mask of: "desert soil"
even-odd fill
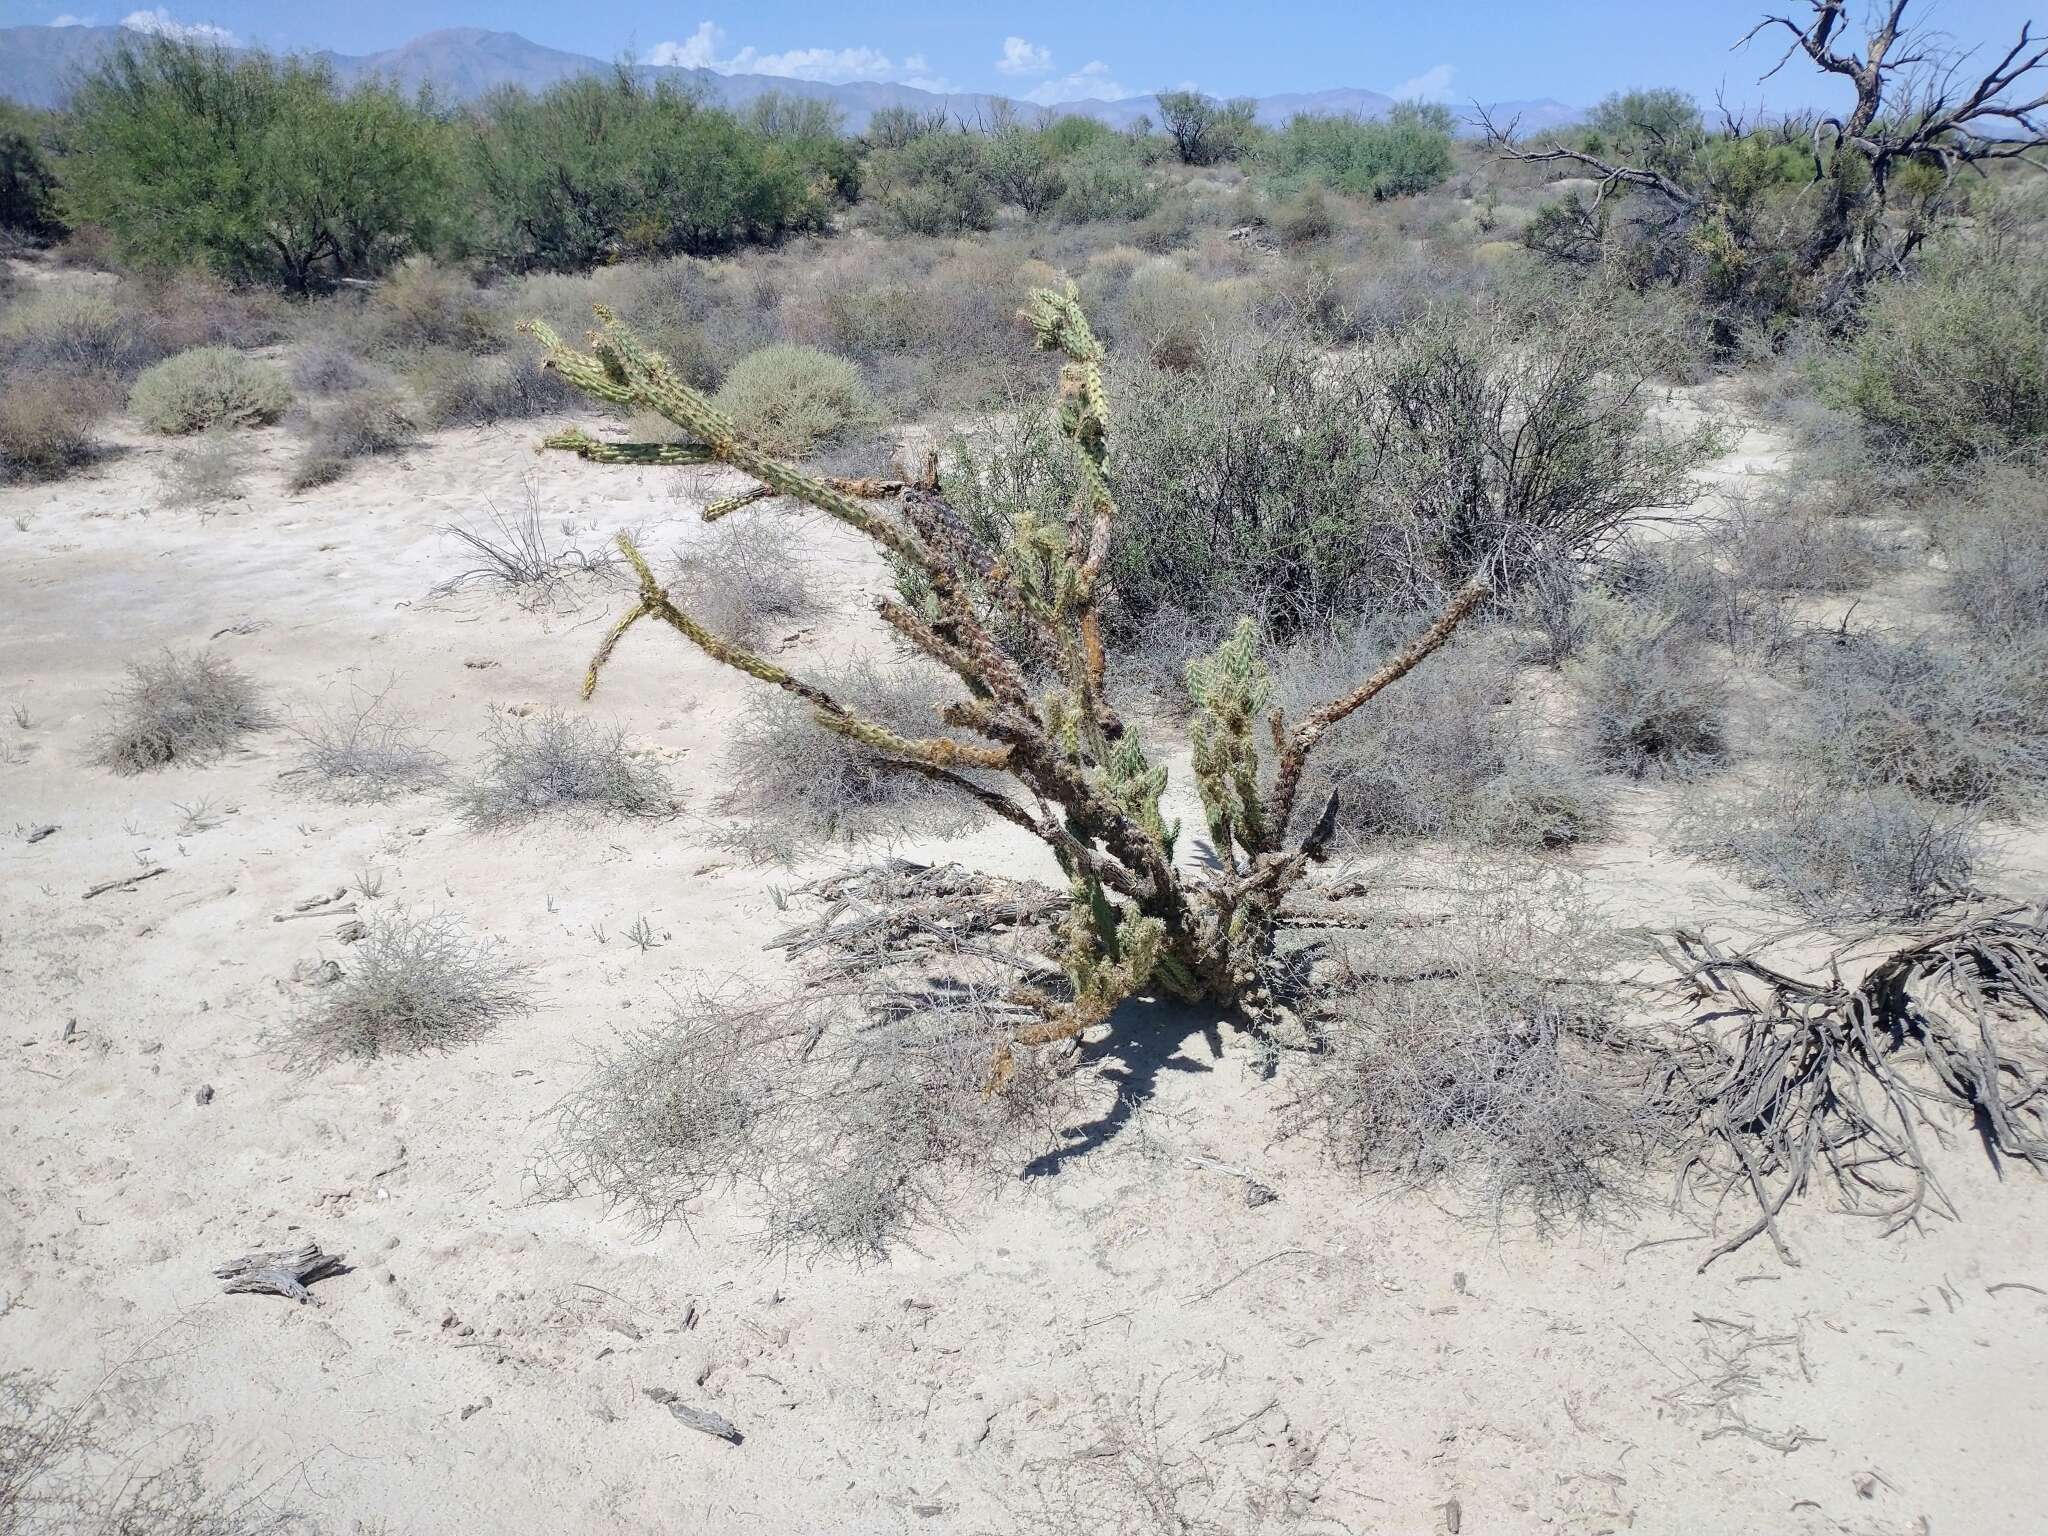
[[[1892,1237],[1812,1196],[1790,1224],[1797,1268],[1758,1243],[1696,1274],[1709,1240],[1651,1173],[1642,1205],[1599,1227],[1536,1233],[1424,1197],[1375,1191],[1276,1130],[1283,1088],[1254,1073],[1244,1043],[1201,1029],[1128,1047],[1122,1070],[1136,1109],[1077,1137],[1075,1151],[872,1264],[767,1262],[739,1208],[653,1234],[590,1199],[543,1199],[549,1110],[616,1030],[659,1017],[664,990],[695,976],[773,978],[774,892],[802,875],[742,862],[719,844],[720,734],[752,687],[664,635],[636,634],[591,705],[575,689],[616,594],[588,581],[537,612],[490,590],[432,595],[465,562],[442,526],[534,504],[586,550],[629,526],[662,549],[693,536],[695,510],[740,483],[716,472],[615,470],[532,453],[541,425],[446,433],[304,496],[282,490],[289,439],[257,432],[249,498],[212,513],[166,507],[158,479],[170,445],[124,429],[104,462],[62,485],[0,490],[0,705],[21,704],[30,724],[0,723],[0,1366],[32,1368],[141,1436],[209,1432],[213,1466],[338,1531],[965,1532],[1035,1529],[1033,1491],[1116,1475],[1115,1423],[1141,1423],[1193,1484],[1181,1502],[1236,1530],[2028,1533],[2048,1497],[2048,1194],[1959,1144],[1942,1167],[1962,1220]],[[227,761],[122,778],[95,764],[91,743],[127,657],[212,643],[298,713],[388,684],[458,761],[473,757],[492,707],[560,704],[616,723],[668,768],[685,801],[675,821],[471,832],[439,796],[341,808],[293,777],[290,732],[269,730]],[[459,1052],[293,1070],[275,1046],[346,917],[275,920],[372,869],[385,901],[453,913],[537,962],[541,1006]],[[1665,791],[1629,788],[1624,833],[1578,861],[1622,921],[1774,927],[1738,887],[1664,850]],[[216,1263],[311,1237],[349,1261],[309,1305],[219,1291]],[[1001,828],[897,851],[1047,877],[1042,852]],[[807,523],[804,545],[827,587],[851,599],[875,567],[834,529]],[[723,1415],[745,1433],[737,1446],[689,1429],[645,1393],[652,1387]],[[1774,471],[1779,445],[1751,430],[1712,473],[1727,483]],[[879,641],[852,619],[789,638],[795,656]],[[167,874],[87,900],[88,887],[159,864]],[[1291,1489],[1295,1511],[1258,1528],[1250,1511]],[[621,936],[643,914],[662,940],[643,952]],[[2039,881],[2031,843],[2014,850],[2016,880]],[[1279,1198],[1251,1206],[1243,1177],[1251,1172]]]

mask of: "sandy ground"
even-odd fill
[[[1034,1489],[1121,1475],[1110,1425],[1141,1423],[1223,1530],[2030,1533],[2048,1495],[2048,1201],[2026,1176],[1999,1185],[1967,1146],[1944,1164],[1963,1221],[1891,1238],[1810,1198],[1793,1223],[1796,1269],[1756,1244],[1698,1276],[1699,1226],[1650,1197],[1613,1226],[1538,1236],[1361,1186],[1274,1130],[1281,1091],[1199,1030],[1125,1063],[1139,1110],[1088,1137],[1099,1144],[871,1265],[765,1263],[738,1212],[651,1236],[592,1202],[535,1199],[549,1109],[614,1029],[651,1016],[664,985],[703,972],[767,976],[779,871],[740,866],[713,839],[719,728],[743,698],[736,680],[666,636],[635,636],[594,705],[572,702],[609,599],[536,614],[495,593],[429,597],[464,561],[440,526],[536,502],[587,549],[626,526],[663,548],[689,535],[695,508],[736,483],[709,473],[611,470],[532,454],[530,430],[451,433],[304,497],[281,491],[286,439],[260,433],[250,499],[216,515],[165,508],[156,483],[165,445],[124,432],[106,463],[57,487],[0,490],[0,702],[28,712],[0,734],[0,1365],[52,1374],[67,1405],[97,1395],[112,1423],[212,1434],[212,1465],[339,1532],[966,1532],[1086,1528],[1030,1522]],[[94,764],[89,743],[126,657],[212,641],[294,711],[386,684],[468,759],[495,704],[559,702],[618,723],[670,766],[687,808],[672,824],[470,833],[438,797],[339,809],[290,778],[291,738],[272,730],[226,762],[123,779]],[[452,912],[538,961],[542,1006],[461,1052],[291,1071],[265,1038],[290,1017],[341,919],[273,920],[368,869],[383,873],[383,899]],[[1669,801],[1631,789],[1621,838],[1585,856],[1598,890],[1633,922],[1740,916],[1740,892],[1658,849]],[[313,1307],[218,1292],[215,1263],[309,1235],[350,1260]],[[1041,876],[1051,865],[1003,830],[927,852]],[[746,1432],[737,1447],[686,1429],[644,1393],[653,1386],[716,1410]],[[829,529],[806,538],[827,580],[851,590],[872,568]],[[1773,445],[1750,433],[1715,474],[1768,473]],[[1200,1157],[1252,1169],[1280,1198],[1261,1207]],[[86,902],[87,887],[159,863],[168,874]],[[665,938],[643,953],[619,937],[642,914]]]

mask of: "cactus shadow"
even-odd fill
[[[1106,1037],[1081,1045],[1078,1065],[1098,1067],[1099,1075],[1116,1087],[1115,1099],[1100,1116],[1062,1131],[1062,1144],[1033,1159],[1021,1172],[1026,1180],[1057,1176],[1069,1163],[1110,1142],[1126,1126],[1137,1109],[1153,1097],[1168,1074],[1210,1073],[1224,1059],[1220,1023],[1216,1011],[1158,999],[1138,998],[1127,1001],[1112,1015]]]

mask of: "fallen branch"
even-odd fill
[[[167,866],[155,866],[141,873],[124,878],[103,882],[92,887],[83,893],[82,899],[89,900],[99,895],[115,890],[132,888],[142,882],[168,872]]]
[[[343,1255],[325,1253],[311,1240],[294,1249],[252,1253],[220,1265],[214,1271],[215,1276],[226,1281],[225,1293],[256,1293],[281,1295],[302,1304],[318,1304],[306,1286],[343,1270]]]

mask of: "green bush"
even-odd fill
[[[0,98],[0,235],[45,239],[61,234],[62,224],[58,211],[58,182],[45,151],[46,118]]]
[[[163,37],[126,37],[73,92],[63,174],[72,216],[106,229],[121,260],[163,271],[199,262],[229,276],[279,281],[296,292],[338,275],[375,273],[409,251],[432,243],[445,216],[449,161],[444,128],[426,109],[385,85],[365,84],[340,94],[324,64],[226,50]]]
[[[872,195],[888,226],[899,233],[937,235],[992,228],[996,209],[996,186],[989,169],[986,140],[961,132],[932,132],[919,135],[901,147],[877,154],[872,162]]]
[[[1915,463],[1950,464],[2037,441],[2048,434],[2048,263],[2032,253],[1956,250],[1943,253],[1917,281],[1881,287],[1868,302],[1863,329],[1841,357],[1822,367],[1823,396],[1858,416],[1874,445],[1888,456]]]
[[[777,343],[744,358],[730,370],[713,401],[740,429],[772,452],[787,456],[801,456],[875,419],[875,409],[853,363],[806,346]]]
[[[1250,150],[1256,139],[1255,114],[1256,102],[1246,97],[1221,102],[1191,89],[1162,92],[1157,97],[1166,132],[1183,164],[1202,166],[1239,158]]]
[[[469,171],[479,206],[482,248],[499,262],[520,269],[571,270],[626,255],[711,254],[819,224],[824,210],[807,181],[803,159],[789,146],[742,125],[737,118],[666,84],[647,87],[622,70],[611,78],[577,77],[534,97],[516,89],[496,92],[477,113],[468,143]]]
[[[178,354],[146,370],[137,380],[130,397],[130,409],[148,429],[169,435],[184,435],[218,427],[242,427],[276,423],[290,403],[290,389],[281,371],[224,347],[205,347]]]
[[[1161,203],[1161,192],[1139,157],[1125,142],[1112,137],[1075,155],[1063,165],[1063,186],[1055,208],[1060,220],[1075,223],[1103,220],[1138,220],[1149,216]]]
[[[1422,192],[1445,181],[1452,171],[1452,115],[1442,106],[1406,103],[1396,106],[1383,121],[1367,121],[1354,117],[1298,115],[1261,145],[1259,159],[1266,173],[1285,188],[1313,181],[1354,196],[1382,199]]]

